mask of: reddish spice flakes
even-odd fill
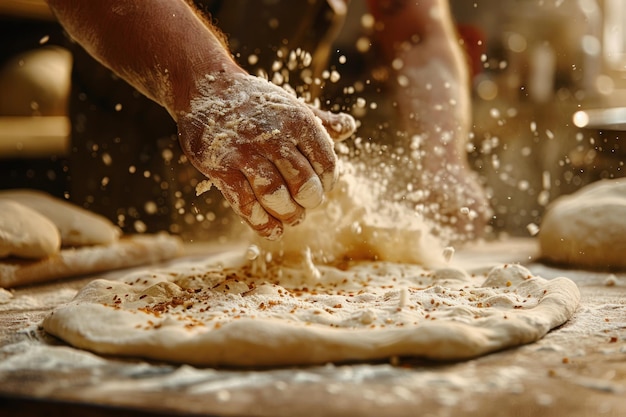
[[[342,304],[338,303],[339,304],[336,304],[332,307],[335,308],[342,308]]]
[[[612,336],[609,341],[609,343],[616,343],[618,342],[618,338],[616,336]]]
[[[570,361],[568,357],[564,357],[562,360],[563,365],[564,364],[566,364],[570,363]]]

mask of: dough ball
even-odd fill
[[[0,199],[0,242],[0,258],[11,256],[27,258],[43,258],[55,254],[60,250],[61,240],[60,234],[54,223],[36,211],[30,208],[13,201]]]
[[[539,241],[542,257],[547,261],[579,268],[609,270],[626,269],[626,179],[600,181],[587,186],[573,194],[560,197],[549,206],[543,219],[539,235]]]
[[[0,192],[0,200],[11,200],[26,206],[38,212],[52,221],[58,229],[61,235],[62,246],[68,246],[105,245],[113,243],[118,240],[121,230],[103,216],[93,213],[60,199],[55,198],[44,192],[32,190],[9,190]]]
[[[67,114],[67,107],[71,81],[71,72],[72,60],[71,53],[66,49],[54,46],[44,46],[18,55],[11,59],[0,68],[0,114],[11,116],[31,116],[35,114],[45,116],[62,116]]]

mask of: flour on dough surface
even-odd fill
[[[166,268],[134,272],[117,280],[95,280],[82,289],[73,301],[59,307],[43,321],[45,330],[74,346],[99,353],[140,357],[205,366],[271,366],[321,364],[331,362],[380,360],[396,356],[420,357],[438,360],[459,360],[538,340],[551,329],[567,321],[579,304],[579,290],[573,282],[565,278],[545,279],[534,276],[522,266],[512,264],[496,267],[486,275],[474,276],[453,268],[429,270],[417,265],[378,261],[356,261],[318,266],[319,276],[303,274],[301,265],[269,263],[262,274],[253,270],[254,265],[244,254],[233,253],[212,260],[183,262]]]

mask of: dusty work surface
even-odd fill
[[[534,241],[512,241],[485,245],[457,252],[453,260],[459,267],[476,268],[504,262],[523,262],[535,273],[546,278],[567,276],[579,285],[582,296],[581,304],[571,320],[536,343],[457,363],[435,363],[404,359],[391,363],[330,365],[315,367],[251,370],[205,369],[136,360],[102,357],[72,348],[47,335],[39,326],[43,318],[57,305],[69,300],[91,277],[17,289],[8,303],[0,304],[0,416],[64,415],[68,416],[133,415],[296,416],[567,416],[626,416],[626,274],[561,270],[542,265],[534,259]]]

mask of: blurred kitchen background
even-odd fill
[[[468,148],[473,168],[480,174],[491,193],[495,217],[493,225],[495,232],[525,237],[533,233],[546,206],[559,195],[569,193],[592,181],[623,176],[626,148],[621,139],[626,133],[626,0],[450,0],[471,62],[473,75],[474,127]],[[127,149],[128,159],[112,157],[111,147],[125,146],[125,136],[133,132],[78,143],[70,136],[89,131],[88,117],[69,119],[72,66],[81,61],[42,0],[0,0],[0,189],[23,187],[42,189],[107,216],[127,230],[140,232],[162,230],[191,235],[203,230],[215,236],[224,236],[236,223],[214,190],[198,199],[193,192],[198,179],[178,149],[175,135],[152,133],[158,150]],[[117,124],[122,116],[142,126],[153,125],[152,120],[167,119],[167,113],[132,114],[136,94],[114,96],[103,107],[111,109],[107,123]],[[361,30],[362,18],[356,6],[343,31]],[[78,173],[100,169],[95,183]],[[138,195],[149,188],[151,197],[139,200]],[[354,42],[357,37],[341,36]]]

